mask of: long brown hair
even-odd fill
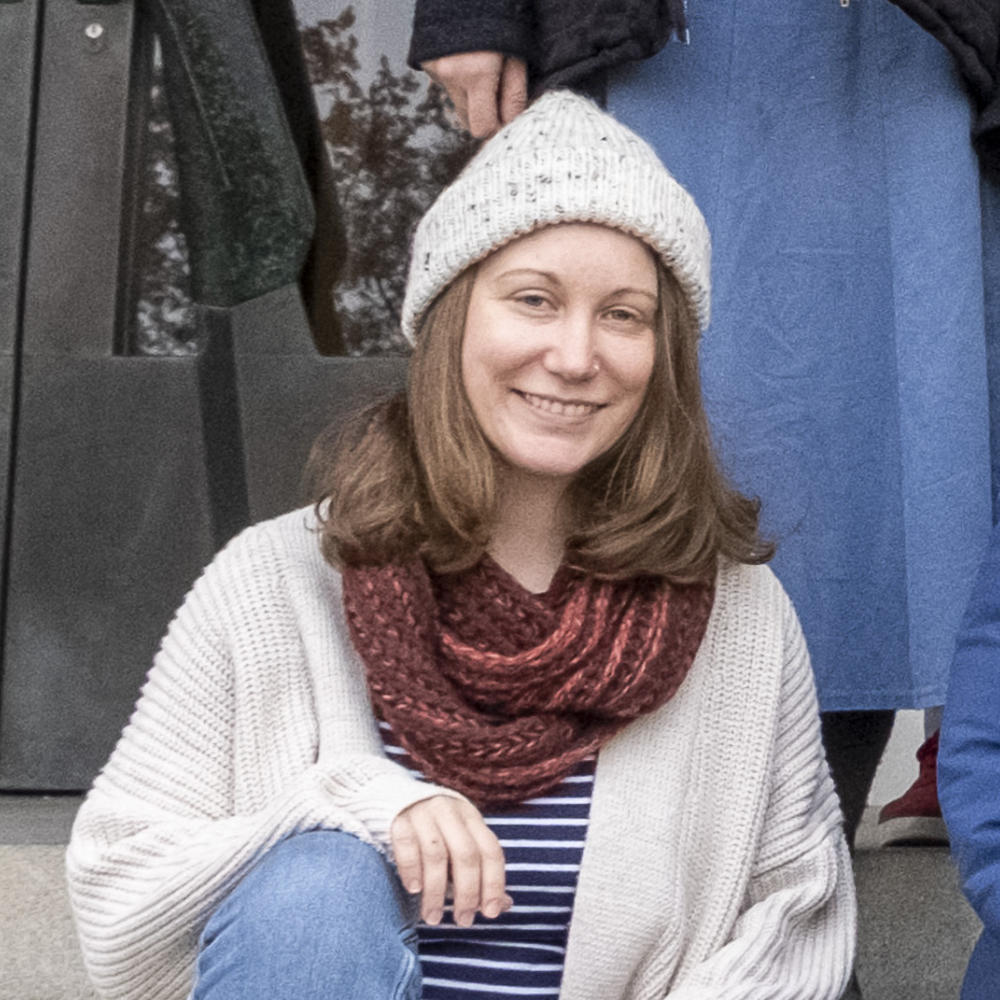
[[[498,457],[480,430],[464,391],[461,370],[462,337],[476,268],[472,267],[449,285],[426,314],[410,361],[407,390],[362,411],[336,438],[322,437],[311,454],[309,471],[321,519],[323,555],[335,566],[397,562],[420,556],[436,571],[447,572],[472,566],[486,552],[496,514]],[[565,557],[572,566],[601,577],[661,576],[679,583],[712,579],[719,556],[755,564],[770,559],[774,548],[758,535],[759,503],[740,494],[727,483],[714,454],[701,396],[697,356],[698,326],[673,275],[659,265],[656,351],[652,375],[640,410],[618,443],[579,472],[569,490],[570,529]]]

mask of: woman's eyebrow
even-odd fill
[[[558,277],[553,273],[538,269],[530,268],[514,268],[502,272],[496,276],[496,280],[502,280],[517,277],[537,277],[545,279],[556,284],[560,284]]]
[[[658,294],[641,288],[629,286],[625,286],[609,293],[606,297],[610,298],[626,294],[635,294],[647,298],[655,303],[658,299]]]
[[[534,268],[513,268],[499,273],[494,280],[500,281],[513,278],[531,277],[544,279],[556,285],[562,285],[556,273]],[[624,286],[608,293],[604,298],[609,298],[625,294],[636,294],[649,299],[654,302],[658,299],[657,293],[641,288],[630,286]]]

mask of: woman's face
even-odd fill
[[[462,346],[462,381],[481,431],[511,468],[565,482],[618,441],[639,410],[654,366],[657,305],[657,270],[653,254],[639,239],[597,224],[574,223],[551,226],[509,243],[480,263],[471,293]]]

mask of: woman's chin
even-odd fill
[[[522,456],[515,457],[501,456],[509,478],[523,477],[536,483],[550,481],[553,485],[563,487],[573,480],[586,463],[575,459],[560,460],[551,456],[538,456],[534,457]]]

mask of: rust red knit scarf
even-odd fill
[[[465,794],[479,806],[504,807],[538,795],[559,783],[579,762],[635,718],[662,705],[675,693],[690,667],[702,639],[713,602],[714,588],[705,585],[673,586],[650,577],[618,582],[599,581],[563,567],[545,594],[530,594],[488,557],[466,572],[432,577],[421,563],[344,570],[344,604],[353,642],[365,664],[373,705],[429,779]]]

